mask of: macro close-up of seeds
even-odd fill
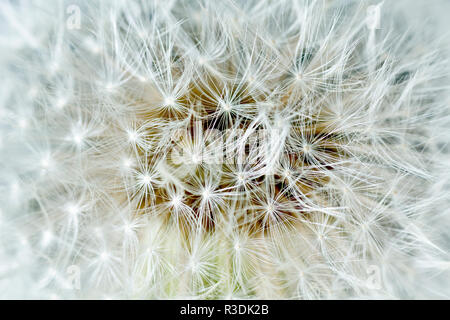
[[[5,0],[0,2],[0,236],[0,299],[450,299],[450,64],[449,1],[263,0],[141,0],[125,1]]]

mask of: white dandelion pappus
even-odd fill
[[[436,17],[434,24],[413,17],[426,14],[404,1],[371,2],[311,0],[255,1],[100,1],[50,2],[38,1],[1,2],[0,64],[4,83],[0,89],[0,233],[0,293],[4,298],[170,298],[209,299],[228,298],[292,299],[381,298],[449,298],[449,208],[450,37],[442,32],[438,7],[425,10]]]

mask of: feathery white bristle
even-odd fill
[[[3,78],[0,93],[0,296],[7,298],[284,298],[295,299],[344,298],[449,298],[450,228],[449,193],[450,85],[449,38],[441,24],[440,7],[426,7],[437,19],[429,22],[411,18],[423,10],[405,1],[276,1],[83,1],[50,3],[38,0],[0,3],[0,67]]]

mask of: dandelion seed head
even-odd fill
[[[182,197],[178,195],[177,195],[173,197],[171,201],[171,205],[175,208],[179,208],[181,206],[182,202]]]
[[[204,200],[208,200],[211,196],[211,193],[209,189],[205,188],[204,190],[203,188],[202,195],[202,196]]]
[[[65,106],[67,102],[65,98],[59,98],[56,102],[56,107],[60,109],[64,107]]]
[[[75,216],[79,214],[80,210],[79,206],[73,203],[69,203],[68,205],[67,203],[66,209],[69,214],[73,216]]]
[[[448,230],[450,223],[448,204],[449,173],[448,160],[450,75],[448,40],[435,30],[446,29],[411,18],[414,12],[423,18],[425,9],[437,16],[444,9],[419,8],[403,0],[380,5],[380,29],[369,26],[367,4],[353,1],[185,1],[113,1],[99,6],[80,0],[80,28],[69,29],[60,9],[43,1],[0,5],[6,13],[0,68],[8,82],[0,90],[0,134],[2,138],[0,195],[2,244],[0,260],[19,267],[6,278],[26,284],[36,296],[66,298],[64,270],[75,264],[83,275],[81,289],[70,293],[78,298],[110,297],[215,299],[225,297],[268,299],[379,298],[448,298]],[[381,290],[370,287],[370,266],[376,266],[382,276]]]
[[[48,230],[44,232],[42,236],[42,245],[45,246],[49,245],[50,243],[53,239],[53,233],[49,230]]]
[[[141,177],[141,180],[142,184],[147,185],[151,184],[152,180],[152,177],[151,176],[147,174],[143,174]]]
[[[134,131],[129,131],[128,134],[128,140],[131,142],[136,142],[138,138],[138,133]]]
[[[175,99],[173,97],[169,96],[165,98],[164,99],[164,104],[167,106],[174,106],[175,104]]]
[[[100,254],[100,258],[102,261],[106,261],[108,260],[110,256],[108,252],[105,251]]]

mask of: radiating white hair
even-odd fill
[[[448,24],[438,15],[449,5],[441,1],[421,7],[408,1],[310,1],[306,0],[256,1],[206,0],[126,1],[1,1],[0,62],[1,76],[0,103],[0,298],[255,298],[266,299],[387,298],[450,298],[450,218],[449,203],[450,77]]]

